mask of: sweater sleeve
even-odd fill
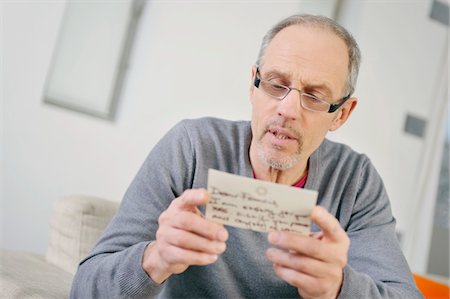
[[[125,194],[118,211],[99,241],[91,252],[80,264],[73,281],[70,298],[135,298],[154,297],[161,291],[162,286],[154,283],[142,268],[142,258],[145,248],[155,237],[160,213],[168,207],[171,201],[192,185],[192,179],[195,161],[191,144],[183,122],[169,131],[154,148],[150,153]]]
[[[339,298],[423,298],[416,287],[407,263],[400,248],[395,232],[395,220],[392,214],[388,197],[380,177],[371,163],[366,158],[359,180],[358,192],[349,224],[346,230],[351,242],[349,252],[348,264],[344,269],[344,279]]]

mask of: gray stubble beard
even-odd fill
[[[257,143],[258,148],[257,153],[258,158],[262,164],[270,167],[277,170],[285,170],[289,169],[293,167],[300,162],[302,152],[303,148],[303,136],[297,132],[298,139],[297,140],[298,145],[297,150],[295,153],[287,157],[280,159],[275,159],[269,156],[269,155],[264,149],[262,140],[265,134],[265,133],[260,137]],[[275,149],[280,151],[281,149]]]

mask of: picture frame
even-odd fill
[[[116,108],[127,65],[128,58],[139,16],[144,6],[144,1],[140,0],[125,1],[67,1],[62,22],[44,87],[43,102],[109,120],[113,120],[116,112]]]

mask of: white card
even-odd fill
[[[205,218],[220,223],[236,227],[262,232],[267,232],[272,230],[289,231],[305,234],[309,233],[311,224],[310,215],[312,210],[316,203],[318,192],[310,190],[258,180],[209,169],[208,178],[208,183],[209,201],[206,207]]]

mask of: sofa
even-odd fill
[[[0,290],[1,298],[68,298],[72,280],[79,262],[87,255],[117,211],[119,203],[108,200],[87,196],[70,196],[57,201],[54,207],[50,224],[50,229],[48,246],[45,256],[32,253],[7,250],[0,250]]]
[[[0,250],[0,298],[51,299],[56,298],[61,299],[69,297],[71,283],[79,262],[88,254],[116,212],[119,204],[115,202],[90,196],[70,196],[57,201],[54,208],[50,225],[49,243],[45,256],[26,252]],[[441,283],[415,274],[414,276],[419,288],[427,298],[448,298],[449,290],[447,279],[440,279]]]

